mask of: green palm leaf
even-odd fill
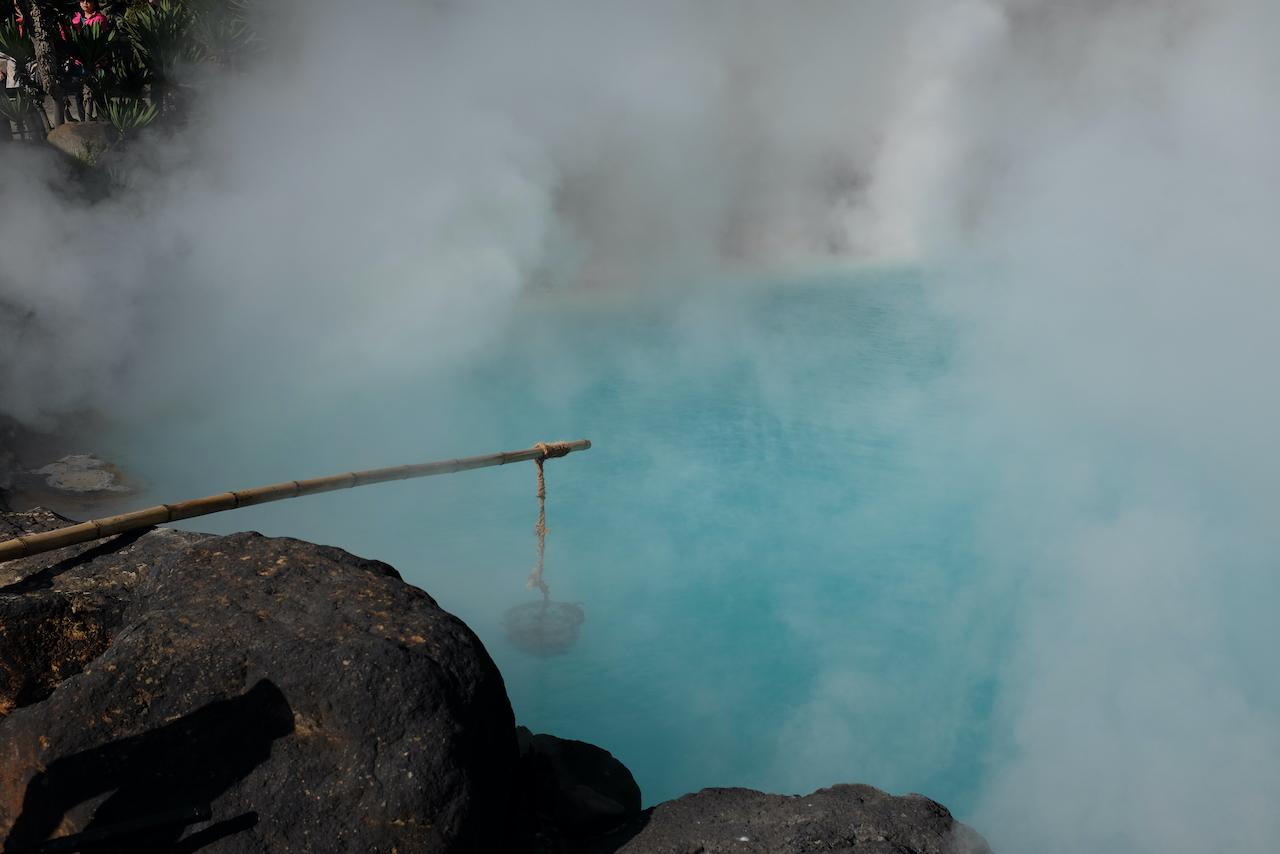
[[[20,125],[27,119],[35,114],[36,102],[25,92],[18,89],[11,98],[0,93],[0,119]]]
[[[21,68],[34,57],[34,47],[29,36],[24,34],[20,34],[16,23],[11,19],[0,20],[0,52],[14,59]]]
[[[72,27],[66,35],[67,53],[82,64],[87,69],[101,68],[110,64],[116,55],[116,32],[114,28],[95,25],[91,26]]]
[[[106,118],[126,138],[132,132],[152,124],[158,117],[158,111],[155,106],[140,98],[119,97],[109,99],[102,106],[102,111]]]

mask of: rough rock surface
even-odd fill
[[[160,529],[141,536],[126,535],[98,544],[85,544],[0,565],[0,728],[9,710],[44,700],[60,682],[80,672],[84,665],[104,652],[118,629],[138,585],[149,570],[185,546],[206,539],[203,535]],[[16,513],[0,513],[0,541],[22,534],[51,530],[64,526],[68,521],[45,509]]]
[[[212,822],[149,829],[98,851],[326,851],[409,852],[505,850],[517,758],[514,723],[500,675],[478,640],[465,625],[385,565],[330,548],[249,533],[220,537],[156,530],[0,565],[0,838],[10,852],[57,834],[93,831],[209,803]],[[47,511],[0,515],[0,534],[49,529],[66,523]]]
[[[532,851],[563,851],[557,840],[587,838],[613,830],[641,813],[641,792],[630,771],[606,750],[589,743],[533,733],[525,727],[518,727],[523,816],[522,823],[529,828],[533,838],[527,848]]]
[[[119,135],[113,126],[104,122],[88,121],[90,122],[68,122],[60,125],[48,134],[47,142],[64,153],[87,163],[94,163],[113,145],[118,141]]]
[[[708,789],[663,803],[642,815],[630,826],[587,850],[623,854],[795,854],[814,852],[848,852],[852,854],[991,854],[986,842],[974,831],[954,819],[945,807],[920,795],[892,796],[866,785],[838,785],[803,796],[771,795],[745,789]]]

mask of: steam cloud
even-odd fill
[[[931,2],[376,3],[358,7],[321,0],[265,25],[268,43],[283,45],[252,78],[212,84],[190,132],[138,158],[134,195],[86,208],[51,193],[43,159],[0,151],[0,397],[4,410],[33,422],[80,408],[161,407],[175,397],[340,388],[373,371],[429,371],[483,347],[528,288],[645,288],[668,273],[830,261],[913,261],[938,271],[937,302],[963,330],[951,384],[972,403],[973,431],[997,462],[1004,487],[983,510],[991,596],[1017,593],[1017,649],[998,693],[1008,752],[994,760],[973,821],[1001,851],[1266,851],[1280,834],[1280,692],[1269,657],[1277,639],[1265,613],[1280,594],[1272,507],[1280,506],[1280,400],[1270,367],[1278,363],[1276,257],[1280,54],[1272,49],[1280,8],[1260,0],[1030,0]],[[858,703],[859,680],[836,666],[783,734],[781,754],[802,756],[844,779],[839,750],[794,753],[786,740],[824,729],[839,748],[841,711]]]
[[[822,9],[820,23],[762,3],[705,6],[660,1],[642,12],[621,3],[449,4],[379,3],[354,12],[342,4],[319,2],[263,22],[264,40],[279,47],[250,79],[205,83],[201,114],[183,138],[146,157],[133,176],[138,193],[85,211],[42,190],[41,165],[19,155],[5,157],[5,300],[16,312],[37,314],[5,336],[3,387],[8,411],[29,420],[84,406],[138,405],[166,399],[188,384],[297,383],[293,359],[300,355],[318,373],[350,379],[396,364],[414,371],[479,345],[521,289],[537,283],[613,284],[654,279],[654,272],[712,267],[722,260],[846,248],[856,236],[841,222],[845,209],[856,202],[891,95],[871,81],[909,22],[905,9]],[[273,370],[276,352],[292,353],[284,373]],[[422,362],[402,364],[409,351]]]

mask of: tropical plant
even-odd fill
[[[11,139],[10,123],[16,126],[18,138],[42,138],[48,127],[48,120],[41,105],[26,87],[15,90],[11,89],[9,95],[0,95],[0,132],[6,140]]]
[[[19,68],[23,67],[35,57],[34,46],[29,36],[20,32],[18,27],[14,20],[7,18],[0,22],[0,52],[15,60]]]
[[[22,126],[27,122],[35,118],[37,106],[35,101],[23,89],[17,89],[11,97],[0,94],[0,119]]]
[[[169,81],[178,67],[183,64],[194,63],[200,59],[200,50],[191,36],[193,16],[185,4],[171,0],[159,0],[154,4],[135,7],[125,16],[121,26],[137,54],[149,67],[156,80]]]
[[[152,102],[157,105],[161,115],[178,112],[179,103],[177,73],[180,67],[198,62],[201,57],[201,51],[191,34],[193,15],[186,5],[176,0],[159,0],[154,4],[132,8],[122,21],[121,28],[132,46],[138,60],[146,66],[149,72]]]
[[[106,70],[106,88],[113,95],[142,98],[148,85],[152,82],[151,69],[132,51],[123,51]]]
[[[150,125],[160,116],[156,106],[140,98],[126,97],[108,98],[100,107],[102,113],[124,139],[128,137],[134,132]]]
[[[114,63],[118,55],[116,30],[108,26],[93,25],[69,28],[64,34],[64,49],[69,59],[76,64],[68,67],[74,70],[75,81],[83,87],[82,102],[88,107],[90,102],[101,106],[108,81],[108,70]]]
[[[12,19],[0,20],[0,52],[13,59],[12,67],[18,80],[5,82],[6,93],[14,93],[15,97],[11,98],[0,95],[0,121],[4,122],[0,133],[5,139],[9,138],[8,122],[13,122],[24,133],[35,128],[36,104],[30,93],[25,89],[33,83],[28,68],[34,58],[34,46],[29,37],[21,33]]]
[[[65,48],[68,55],[87,69],[105,68],[114,62],[118,54],[117,47],[117,32],[114,28],[95,25],[69,28],[65,35]]]
[[[258,0],[130,0],[126,13],[114,18],[114,26],[65,26],[65,21],[76,5],[75,0],[18,0],[26,20],[26,34],[20,34],[13,20],[0,20],[0,51],[16,59],[29,97],[39,106],[49,97],[54,111],[49,127],[62,123],[67,86],[75,89],[75,97],[97,107],[100,116],[108,117],[108,106],[122,123],[121,132],[161,119],[180,121],[193,82],[181,69],[200,63],[236,69],[259,45],[250,23],[250,5]],[[155,108],[156,116],[141,107],[146,101]]]
[[[186,0],[193,13],[191,33],[197,45],[202,59],[220,65],[233,65],[242,56],[252,51],[257,45],[256,36],[249,22],[250,8],[248,0]]]

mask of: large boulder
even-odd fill
[[[332,548],[247,533],[222,537],[154,530],[0,565],[0,837],[7,852],[38,844],[51,835],[107,832],[110,843],[93,851],[328,851],[415,852],[504,850],[518,757],[512,715],[500,675],[473,632],[387,566]],[[66,524],[51,513],[0,514],[0,536]]]
[[[112,125],[104,122],[89,121],[87,122],[67,122],[53,129],[47,136],[47,142],[60,151],[80,161],[91,165],[97,162],[119,139],[120,135]]]
[[[867,785],[838,785],[803,796],[772,795],[740,788],[713,788],[662,803],[619,832],[584,851],[629,854],[798,854],[818,851],[848,854],[991,854],[981,835],[954,819],[945,807],[920,795],[892,796]]]

